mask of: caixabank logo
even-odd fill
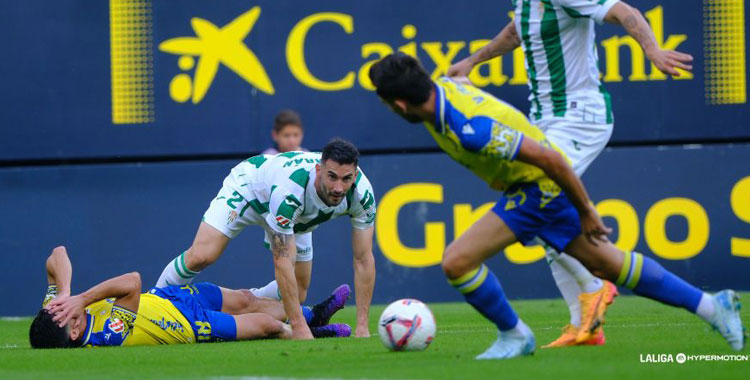
[[[276,15],[262,12],[260,5],[250,5],[246,11],[228,17],[231,21],[223,25],[197,15],[185,20],[195,35],[171,35],[170,30],[158,30],[164,40],[154,41],[152,0],[110,0],[112,120],[114,124],[137,124],[154,122],[157,112],[154,105],[154,54],[167,54],[175,57],[174,75],[168,80],[158,82],[168,84],[169,97],[173,102],[197,105],[211,93],[212,84],[221,66],[227,67],[240,81],[268,96],[275,95],[274,80],[263,65],[265,51],[254,51],[248,41],[253,30],[263,17],[274,19]],[[345,36],[350,35],[355,40],[367,40],[367,30],[355,30],[357,15],[340,12],[319,12],[302,16],[286,35],[276,33],[273,38],[285,46],[285,62],[289,72],[275,71],[275,75],[291,75],[300,85],[318,91],[335,92],[359,89],[374,90],[367,76],[370,65],[396,50],[420,58],[431,71],[433,78],[443,75],[452,62],[480,49],[490,41],[486,38],[464,41],[451,40],[450,30],[445,30],[444,41],[421,40],[415,20],[404,20],[400,28],[400,42],[367,42],[358,44],[362,61],[355,67],[348,67],[343,63],[351,60],[330,57],[332,69],[338,73],[335,79],[323,79],[308,66],[308,59],[317,52],[305,49],[309,31],[323,25],[333,26]],[[690,38],[703,39],[702,53],[693,55],[704,61],[703,85],[706,103],[710,105],[746,104],[744,0],[705,0],[701,6],[703,21],[701,37],[699,29],[665,31],[665,18],[667,13],[679,16],[677,10],[658,5],[643,10],[653,30],[657,43],[664,49],[679,49]],[[622,34],[600,39],[602,79],[605,83],[666,81],[668,77],[649,64],[638,44],[632,37]],[[482,63],[469,76],[478,87],[525,86],[527,79],[522,49],[517,49],[511,54]],[[684,73],[673,80],[694,80],[692,73]],[[342,51],[335,54],[350,54]]]

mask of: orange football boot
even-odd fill
[[[581,304],[581,308],[583,315],[581,322],[581,327],[578,331],[576,338],[577,344],[583,344],[595,337],[596,330],[605,323],[605,314],[608,306],[613,303],[614,299],[619,293],[615,285],[608,281],[603,280],[603,285],[601,289],[595,292],[587,293],[583,293],[579,295],[579,300]]]

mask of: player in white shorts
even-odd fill
[[[204,215],[193,244],[190,248],[167,264],[157,283],[157,287],[190,283],[195,275],[219,258],[229,241],[235,237],[248,225],[259,225],[265,230],[265,244],[273,253],[276,283],[296,338],[312,338],[298,306],[305,299],[311,276],[313,254],[312,233],[320,223],[342,215],[349,215],[351,220],[357,319],[356,336],[362,337],[369,336],[368,317],[375,277],[374,258],[372,252],[373,227],[376,211],[373,189],[365,175],[358,167],[358,150],[350,143],[336,138],[323,148],[322,153],[300,152],[288,152],[275,155],[258,155],[239,163],[225,179],[222,187]]]
[[[561,148],[570,159],[575,173],[580,177],[606,145],[612,133],[613,121],[610,96],[600,83],[594,23],[608,22],[620,25],[640,44],[646,55],[660,71],[678,76],[678,69],[691,70],[692,57],[686,54],[660,49],[648,24],[639,11],[618,0],[512,0],[515,16],[493,40],[480,50],[449,68],[448,76],[467,76],[477,64],[512,51],[520,45],[524,52],[530,95],[531,108],[529,117],[555,145]],[[556,283],[569,307],[571,318],[560,337],[545,347],[557,347],[581,344],[602,345],[605,341],[602,327],[606,307],[617,294],[614,286],[593,276],[581,263],[567,254],[555,252],[551,247],[545,246],[547,259]]]

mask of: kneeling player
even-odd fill
[[[291,328],[282,321],[287,318],[283,305],[277,301],[257,298],[246,290],[230,290],[210,283],[154,288],[142,294],[140,276],[137,272],[128,273],[105,281],[78,295],[70,296],[72,266],[64,247],[56,247],[46,262],[49,288],[42,308],[32,323],[29,334],[31,346],[35,348],[56,348],[90,346],[180,344],[270,338],[289,339],[292,334]],[[331,316],[343,307],[350,294],[349,285],[342,285],[325,301],[313,307],[302,307],[302,313],[315,337],[342,337],[351,335],[351,328],[344,324],[327,325]]]

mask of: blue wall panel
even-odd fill
[[[68,247],[74,267],[74,291],[80,291],[108,277],[137,269],[143,274],[144,287],[152,285],[168,261],[189,246],[205,208],[216,193],[234,161],[91,165],[0,169],[0,249],[5,267],[0,282],[0,296],[14,301],[0,304],[0,315],[30,315],[37,309],[45,289],[44,260],[53,247],[62,243]],[[606,150],[583,177],[594,200],[617,199],[627,203],[636,212],[636,222],[618,226],[612,217],[604,220],[618,231],[611,238],[618,240],[622,230],[635,231],[637,249],[653,257],[678,274],[707,289],[732,288],[750,289],[750,248],[729,242],[750,239],[750,145],[660,148],[619,148]],[[395,207],[398,215],[397,235],[402,244],[417,249],[438,236],[425,236],[425,222],[443,223],[445,242],[452,241],[456,205],[467,204],[474,208],[497,199],[499,195],[443,154],[365,156],[360,163],[373,184],[379,204],[378,217],[379,229],[375,252],[378,273],[374,301],[380,303],[407,296],[432,301],[460,300],[460,296],[447,285],[438,266],[410,267],[394,263],[404,258],[383,236],[394,224],[381,218]],[[221,259],[199,277],[230,287],[255,287],[273,279],[271,256],[263,247],[261,229],[250,227],[231,243]],[[352,283],[349,222],[338,218],[321,226],[315,234],[315,260],[310,300],[320,299],[341,282]],[[489,261],[511,298],[554,297],[558,293],[543,259],[517,265],[501,254]],[[432,184],[442,191],[442,202],[419,202],[399,205],[394,196],[396,190],[420,183]],[[689,247],[667,250],[653,236],[646,239],[647,229],[657,233],[663,228],[668,239],[677,243],[687,240]],[[685,261],[665,258],[697,248],[697,253]],[[660,224],[654,216],[660,206],[671,216]],[[680,213],[691,207],[705,211],[690,213],[690,224]],[[702,234],[700,225],[708,225],[708,234]]]

